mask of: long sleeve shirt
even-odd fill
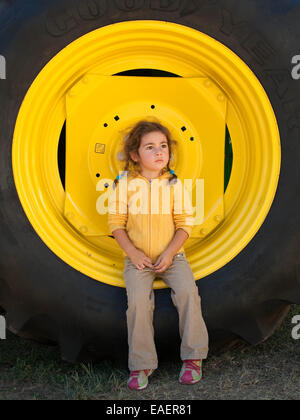
[[[178,229],[183,229],[190,235],[194,224],[193,211],[190,199],[189,194],[179,178],[177,184],[169,185],[169,181],[172,176],[170,172],[166,172],[162,175],[149,181],[149,180],[137,172],[133,172],[119,181],[115,190],[110,194],[109,205],[108,225],[111,234],[118,229],[126,229],[129,238],[135,247],[143,251],[154,263],[158,257],[168,246]],[[182,246],[178,252],[185,250]],[[122,250],[125,257],[126,251]]]

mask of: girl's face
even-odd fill
[[[169,150],[168,141],[166,137],[163,133],[159,131],[155,131],[144,135],[141,140],[141,143],[139,149],[139,158],[136,154],[135,160],[139,162],[142,169],[154,172],[160,172],[169,162]]]

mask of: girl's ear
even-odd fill
[[[138,157],[136,152],[129,152],[130,156],[133,161],[137,163],[138,161]]]

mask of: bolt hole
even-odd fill
[[[155,109],[155,105],[153,105],[152,104],[151,109]]]
[[[104,125],[105,128],[109,126],[108,125],[106,122]]]
[[[182,127],[181,130],[184,132],[187,130],[186,127]]]
[[[107,183],[103,186],[105,186],[105,188],[109,188],[109,184]]]
[[[115,116],[114,119],[117,121],[120,119],[119,116]]]
[[[99,178],[100,176],[99,172],[98,174],[97,172],[96,177]]]
[[[190,140],[193,141],[194,141],[194,137],[191,137]]]

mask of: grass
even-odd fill
[[[126,366],[120,368],[107,361],[95,364],[90,363],[73,365],[61,360],[58,347],[49,347],[35,342],[22,339],[8,332],[7,339],[0,341],[0,400],[135,400],[215,400],[222,399],[249,400],[300,400],[300,340],[294,340],[291,336],[293,325],[291,321],[294,315],[300,314],[300,306],[293,305],[287,317],[279,329],[265,342],[254,347],[242,342],[236,347],[226,351],[210,354],[203,367],[203,381],[193,386],[179,385],[178,377],[181,366],[180,360],[161,363],[158,370],[150,377],[150,386],[142,392],[130,391],[127,387],[128,371]]]

